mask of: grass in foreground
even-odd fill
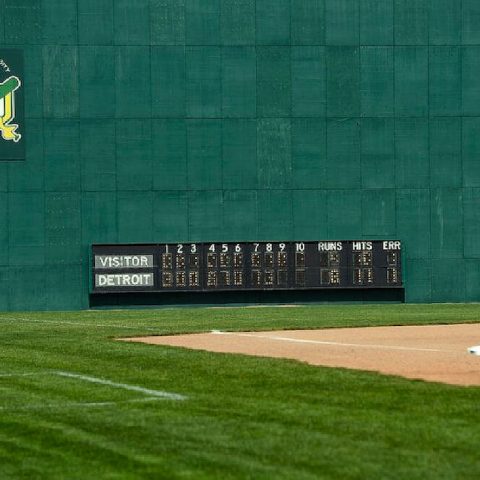
[[[455,479],[479,475],[480,413],[480,388],[463,388],[383,376],[370,373],[313,367],[292,361],[219,354],[112,341],[113,337],[207,331],[213,329],[238,330],[474,322],[480,321],[480,305],[357,305],[286,308],[182,309],[0,314],[0,479],[127,479],[152,478],[353,479],[377,478],[408,479]],[[118,383],[186,395],[187,401],[151,400],[145,393],[58,375],[59,371],[109,380]],[[2,376],[27,373],[31,376]]]

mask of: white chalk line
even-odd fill
[[[167,400],[182,401],[187,399],[187,396],[175,393],[145,388],[139,386],[115,382],[105,379],[71,372],[61,371],[45,371],[35,373],[31,372],[19,373],[0,373],[0,378],[29,377],[41,375],[51,375],[78,380],[85,382],[112,387],[129,391],[137,392],[147,396],[147,398],[121,401],[91,402],[84,402],[66,403],[59,405],[43,405],[42,408],[85,407],[90,407],[113,406],[123,403],[135,403],[152,401]],[[28,405],[17,407],[0,407],[0,411],[7,409],[37,409],[35,405]]]
[[[138,386],[115,382],[105,379],[85,375],[63,371],[54,371],[53,374],[58,376],[80,380],[86,382],[103,385],[126,390],[133,391],[158,398],[173,400],[187,400],[186,396],[180,394],[150,389]]]
[[[394,346],[370,344],[361,344],[313,340],[299,339],[269,335],[251,334],[246,333],[228,332],[214,330],[209,333],[217,335],[231,335],[235,336],[256,338],[297,343],[314,344],[328,346],[353,347],[364,348],[369,348],[391,350],[425,352],[448,353],[459,353],[459,352],[452,350],[433,349],[427,348],[422,348],[399,346]]]

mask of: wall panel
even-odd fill
[[[360,0],[325,0],[326,14],[326,45],[358,45],[360,37],[359,30]]]
[[[393,47],[361,47],[360,52],[361,76],[360,86],[361,96],[360,100],[361,106],[361,115],[368,117],[379,117],[392,116],[394,112],[394,52]]]
[[[22,80],[25,87],[24,91],[25,99],[25,114],[26,118],[43,118],[44,109],[43,100],[44,102],[43,82],[43,47],[39,45],[28,45],[24,47],[24,66],[25,76]]]
[[[23,310],[27,308],[30,310],[44,310],[51,307],[47,302],[46,289],[46,276],[45,267],[41,266],[30,266],[26,267],[15,267],[10,269],[9,274],[8,294],[9,298],[9,309],[16,310]]]
[[[478,88],[478,79],[480,75],[480,46],[467,46],[462,48],[462,88],[463,110],[463,114],[469,116],[480,116],[480,92]]]
[[[150,0],[150,38],[152,45],[183,45],[185,42],[185,0]]]
[[[328,238],[333,240],[340,239],[350,239],[359,238],[359,234],[362,230],[362,192],[358,189],[345,189],[341,190],[327,190],[327,231]]]
[[[325,45],[325,0],[291,0],[291,43],[294,45]]]
[[[39,20],[42,16],[42,0],[4,0],[3,8],[4,30],[5,40],[7,44],[18,45],[35,44],[42,43],[43,25]]]
[[[395,143],[394,120],[386,118],[364,118],[361,122],[361,143],[360,147],[361,161],[361,174],[362,186],[365,188],[386,188],[395,186]]]
[[[224,189],[253,189],[257,187],[257,122],[252,119],[225,119],[222,123],[222,184]]]
[[[79,264],[70,264],[68,265],[50,265],[45,268],[45,300],[50,309],[57,310],[68,310],[85,308],[87,306],[85,300],[88,290],[88,282],[84,275],[85,269]]]
[[[464,257],[470,259],[475,259],[480,258],[480,243],[478,239],[480,236],[480,188],[466,188],[463,192],[463,208],[464,212],[463,221],[464,249]]]
[[[429,185],[429,156],[428,123],[426,119],[420,118],[404,118],[396,120],[395,129],[396,185],[401,188],[421,188]]]
[[[269,190],[260,190],[258,193],[258,240],[269,241],[281,241],[287,239],[293,238],[293,231],[292,190],[277,190],[271,189]]]
[[[395,0],[394,9],[395,7],[395,21],[394,25],[395,31],[395,43],[398,45],[423,45],[428,44],[428,12],[429,0]]]
[[[78,27],[77,6],[78,0],[50,0],[42,2],[43,34],[43,42],[46,44],[61,44],[65,45],[78,43]]]
[[[181,119],[160,119],[152,121],[152,154],[153,188],[156,190],[181,190],[186,189],[187,183],[187,136],[185,120]]]
[[[189,240],[194,242],[209,241],[217,241],[223,230],[223,196],[220,190],[212,191],[190,191],[188,198]]]
[[[291,0],[256,0],[256,43],[260,45],[290,45],[291,7]]]
[[[220,10],[221,4],[220,0],[185,0],[186,41],[187,45],[218,45],[220,42]]]
[[[53,192],[48,192],[45,198],[45,259],[47,264],[52,265],[65,265],[74,263],[79,264],[81,260],[81,203],[80,194],[75,192],[65,192],[61,193]]]
[[[10,269],[7,267],[0,267],[0,309],[3,311],[7,311],[10,309],[9,300],[9,288],[10,283],[9,279],[10,275]],[[25,310],[25,307],[22,308]]]
[[[461,115],[462,109],[462,78],[461,49],[458,47],[431,47],[429,53],[429,111],[431,116],[457,116]]]
[[[327,48],[326,53],[327,79],[327,116],[358,116],[360,111],[360,87],[359,48],[351,47],[341,47],[333,46]]]
[[[463,185],[466,187],[480,187],[480,137],[479,133],[480,129],[480,118],[476,117],[470,118],[462,118],[462,148],[463,170]]]
[[[324,190],[309,189],[307,190],[294,190],[292,193],[293,236],[293,239],[310,240],[314,241],[319,239],[328,237],[328,221],[327,192]]]
[[[292,181],[294,188],[324,188],[328,187],[327,176],[326,137],[326,122],[324,118],[297,118],[292,120]]]
[[[437,118],[432,118],[429,123],[429,142],[430,164],[430,183],[431,187],[462,187],[462,123],[460,118],[456,117],[439,117]]]
[[[78,191],[80,188],[80,141],[79,122],[76,120],[47,120],[44,124],[44,146],[45,160],[44,164],[45,180],[45,191]]]
[[[218,47],[188,47],[186,54],[186,100],[187,116],[195,118],[208,117],[219,117],[221,113],[221,49]]]
[[[69,118],[78,116],[79,110],[79,100],[78,65],[78,48],[74,46],[51,45],[43,47],[42,55],[43,59],[43,94],[44,116],[52,118]]]
[[[104,191],[95,191],[91,192],[84,192],[81,199],[82,219],[82,243],[85,248],[94,243],[114,243],[118,241],[117,230],[117,197],[116,192]]]
[[[432,298],[432,269],[430,260],[418,259],[406,260],[405,265],[404,279],[406,286],[406,302],[416,303],[431,302]]]
[[[134,4],[129,0],[114,0],[114,26],[115,44],[124,46],[131,45],[147,45],[150,41],[150,28],[149,5],[149,0],[135,0]]]
[[[366,238],[372,238],[379,237],[392,239],[396,237],[396,226],[395,217],[396,201],[394,189],[378,189],[374,190],[362,190],[362,235]]]
[[[257,128],[257,154],[258,176],[258,184],[260,188],[287,188],[291,186],[292,176],[291,153],[291,122],[287,119],[263,119],[258,121]]]
[[[465,269],[464,262],[460,260],[448,259],[432,260],[432,302],[465,302]]]
[[[429,17],[429,43],[435,45],[460,45],[462,42],[462,8],[463,10],[462,1],[456,0],[430,0],[428,13]]]
[[[359,188],[361,185],[361,168],[360,145],[360,122],[354,119],[342,118],[340,119],[328,119],[327,124],[327,184],[329,188]]]
[[[291,52],[292,58],[292,116],[306,117],[325,116],[326,102],[326,87],[325,48],[317,46],[305,46],[303,47],[293,47]]]
[[[256,59],[254,47],[225,47],[222,51],[222,115],[225,117],[255,117],[256,113]]]
[[[220,120],[190,120],[187,124],[187,184],[189,189],[221,189],[222,185],[222,133]]]
[[[396,116],[425,116],[428,112],[428,48],[424,47],[397,47],[395,50],[395,110]]]
[[[480,3],[476,0],[462,0],[462,23],[463,27],[462,32],[462,42],[466,45],[480,45]]]
[[[257,47],[257,115],[260,117],[274,117],[289,116],[291,111],[291,51],[290,47]]]
[[[480,298],[480,260],[465,260],[465,302],[478,302],[478,298]]]
[[[431,194],[431,254],[433,259],[462,259],[464,250],[463,245],[463,194],[462,189],[448,188],[432,189]]]
[[[186,106],[186,83],[185,60],[185,49],[181,46],[160,46],[151,48],[151,78],[152,100],[152,117],[180,117],[185,116]]]
[[[116,181],[118,190],[132,190],[147,191],[152,189],[152,164],[151,131],[151,120],[141,119],[116,120],[115,134],[116,141],[115,145],[116,151]]]
[[[188,229],[188,196],[186,192],[174,191],[162,191],[160,192],[155,192],[153,198],[153,234],[155,241],[162,242],[180,242],[185,241],[189,238]]]
[[[403,241],[405,254],[407,259],[430,259],[430,193],[428,189],[398,189],[396,198],[397,228],[397,237]]]
[[[115,134],[116,126],[114,120],[97,120],[82,120],[80,127],[80,149],[81,171],[81,183],[83,191],[111,191],[116,189],[116,175],[117,175]]]
[[[258,224],[257,201],[257,192],[253,190],[225,190],[223,198],[223,229],[221,235],[223,241],[254,241],[258,239]]]
[[[151,191],[119,191],[117,194],[117,215],[118,241],[122,243],[144,243],[153,242],[153,195]]]
[[[42,192],[13,192],[8,194],[8,228],[9,258],[10,266],[37,265],[43,265],[45,262],[45,194]]]
[[[113,86],[115,83],[115,55],[113,47],[108,47],[86,46],[79,49],[79,81],[82,86],[80,93],[80,117],[85,118],[112,118],[115,114],[115,90]]]
[[[150,53],[150,48],[142,46],[124,46],[116,48],[115,71],[115,96],[116,118],[143,118],[151,116],[151,92],[150,69],[151,64]]]
[[[83,0],[78,2],[78,21],[79,43],[82,45],[112,45],[114,42],[114,3],[110,0]]]
[[[256,0],[221,0],[221,36],[223,45],[255,45],[255,18]]]
[[[360,41],[361,45],[393,45],[394,25],[394,0],[360,0]]]

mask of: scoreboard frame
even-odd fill
[[[91,251],[90,294],[123,293],[150,293],[264,291],[364,289],[403,289],[402,264],[402,246],[399,240],[321,240],[317,241],[198,242],[123,244],[93,244]]]

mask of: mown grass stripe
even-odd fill
[[[122,404],[147,403],[162,400],[157,397],[148,397],[146,398],[117,401],[91,402],[69,402],[50,404],[31,404],[11,406],[0,406],[0,411],[13,411],[11,412],[19,411],[42,410],[79,408],[88,408],[111,407],[117,406]]]
[[[17,318],[14,320],[29,323],[37,323],[46,324],[63,325],[74,326],[82,328],[88,327],[111,328],[115,328],[133,330],[138,330],[157,331],[158,329],[141,326],[132,326],[113,324],[94,324],[86,322],[58,321],[60,320],[44,320],[24,318]]]

